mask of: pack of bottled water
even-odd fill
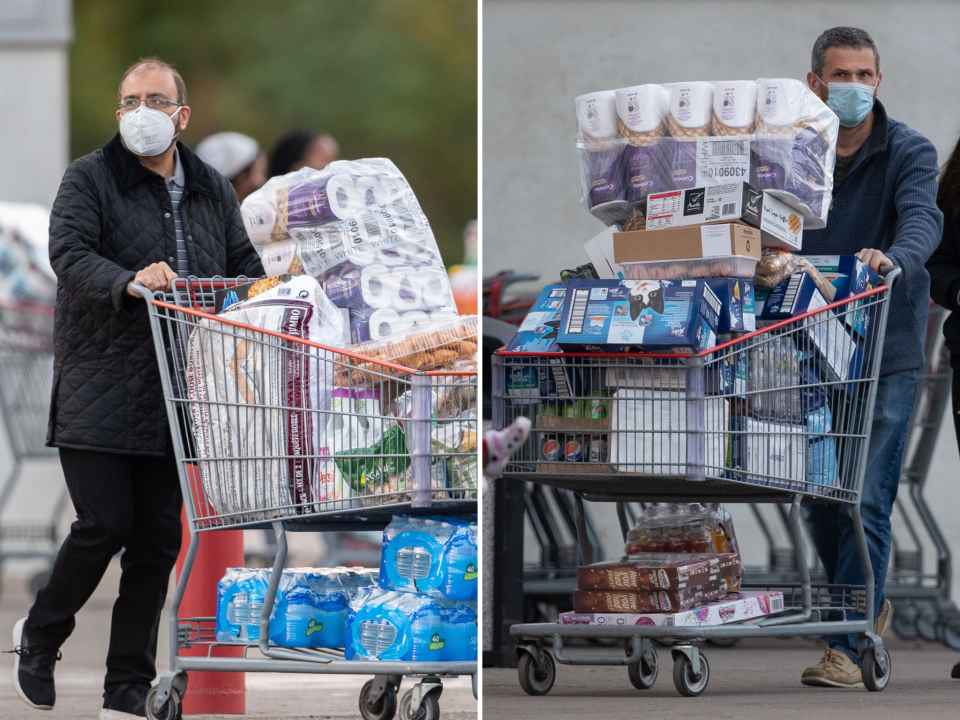
[[[259,641],[260,627],[260,619],[269,580],[269,571],[262,569],[228,568],[225,575],[218,584],[216,635],[218,642],[244,642],[255,643]]]
[[[478,598],[478,544],[475,518],[425,517],[395,516],[384,531],[379,582],[383,589],[430,593],[434,591],[442,597],[451,600],[472,601]]]

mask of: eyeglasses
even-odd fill
[[[178,107],[182,107],[183,105],[161,97],[151,97],[142,103],[151,109],[165,111],[168,106]],[[141,104],[141,100],[131,97],[123,100],[120,104],[121,110],[126,111],[137,109]]]

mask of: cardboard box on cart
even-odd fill
[[[606,474],[612,471],[607,461],[609,450],[605,453],[605,457],[598,457],[599,464],[590,464],[591,444],[595,441],[603,441],[601,447],[609,448],[610,418],[590,418],[541,415],[539,419],[538,460],[541,464],[538,471],[544,473],[589,474]],[[567,458],[566,445],[570,441],[580,443],[580,459],[571,460]],[[552,452],[545,453],[545,445],[552,440],[558,443],[558,453],[555,458],[547,457]]]

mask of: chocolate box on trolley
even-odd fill
[[[578,589],[618,590],[663,589],[667,590],[695,587],[742,575],[742,567],[738,553],[708,554],[638,553],[614,560],[577,568]]]

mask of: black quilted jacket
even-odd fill
[[[103,148],[73,162],[65,172],[51,215],[49,231],[50,259],[58,280],[55,320],[55,362],[47,445],[125,454],[165,455],[169,427],[162,395],[161,383],[145,300],[124,293],[138,270],[164,260],[176,271],[176,233],[170,198],[162,177],[146,168],[121,145],[119,134]],[[261,277],[263,267],[245,232],[235,192],[227,180],[178,142],[179,157],[185,171],[185,187],[179,208],[192,276]]]

